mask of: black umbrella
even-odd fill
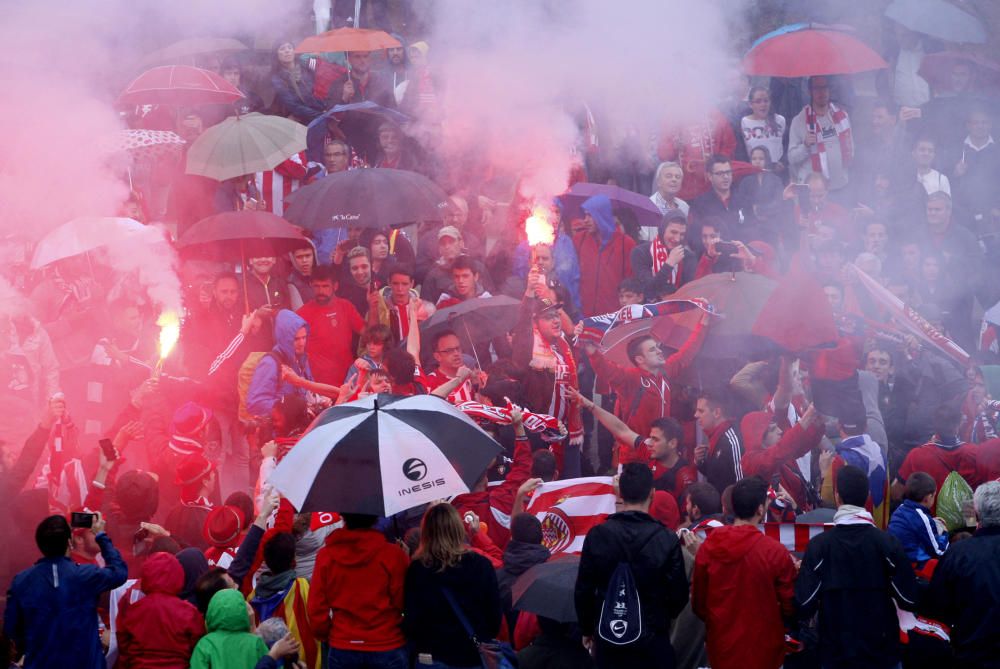
[[[442,221],[447,204],[447,196],[441,188],[422,175],[411,171],[380,168],[349,170],[332,174],[297,190],[286,198],[285,218],[296,224],[312,230],[353,226],[382,229],[424,221]]]
[[[428,394],[406,397],[379,394],[327,409],[319,416],[273,472],[269,480],[299,511],[332,511],[387,516],[440,499],[468,492],[502,448],[467,416],[445,400]]]
[[[262,211],[245,210],[217,214],[198,221],[181,236],[176,245],[184,252],[192,254],[210,254],[234,260],[261,255],[270,255],[287,252],[310,245],[301,230],[284,219],[274,214]]]
[[[500,295],[489,297],[471,298],[451,306],[439,309],[421,325],[421,337],[425,340],[446,329],[454,330],[459,337],[465,350],[475,350],[475,345],[484,343],[509,332],[516,325],[520,312],[521,302],[508,296]]]
[[[564,623],[577,622],[574,600],[574,592],[579,566],[579,555],[568,554],[531,567],[516,580],[512,587],[513,608],[522,611],[526,611]]]
[[[179,249],[186,255],[198,255],[241,262],[245,310],[250,313],[246,282],[246,261],[248,257],[272,256],[308,246],[310,242],[305,238],[300,229],[277,215],[262,211],[245,210],[217,214],[198,221],[181,236],[177,243]]]

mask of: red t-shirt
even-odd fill
[[[328,305],[320,305],[314,301],[307,302],[297,312],[309,325],[309,335],[307,343],[307,353],[313,377],[317,382],[338,386],[343,383],[348,370],[356,357],[352,345],[352,335],[360,334],[365,325],[364,321],[352,303],[344,298],[333,297]]]
[[[468,401],[473,401],[475,397],[472,387],[471,382],[468,380],[450,393],[447,398],[450,403],[457,404]],[[453,378],[446,375],[439,368],[433,372],[422,376],[428,392],[432,391],[438,387],[449,381]]]

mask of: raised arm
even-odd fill
[[[571,402],[578,403],[583,408],[591,411],[598,420],[613,436],[619,442],[632,445],[640,436],[614,415],[584,397],[575,388],[565,387],[566,398]]]

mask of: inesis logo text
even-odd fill
[[[406,478],[411,481],[418,482],[411,486],[398,490],[397,495],[402,496],[414,494],[423,490],[427,490],[445,484],[445,480],[441,478],[425,481],[428,471],[427,465],[421,460],[417,458],[410,458],[405,461],[402,466],[402,472]]]

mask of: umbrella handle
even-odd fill
[[[462,318],[462,324],[468,338],[473,351],[474,357],[476,361],[477,367],[482,371],[482,366],[480,361],[478,357],[478,353],[474,343],[471,338],[471,334],[468,328],[466,321]]]
[[[240,239],[241,261],[241,274],[243,286],[245,309],[245,315],[250,313],[248,292],[246,275],[247,271],[245,252],[244,240]]]

